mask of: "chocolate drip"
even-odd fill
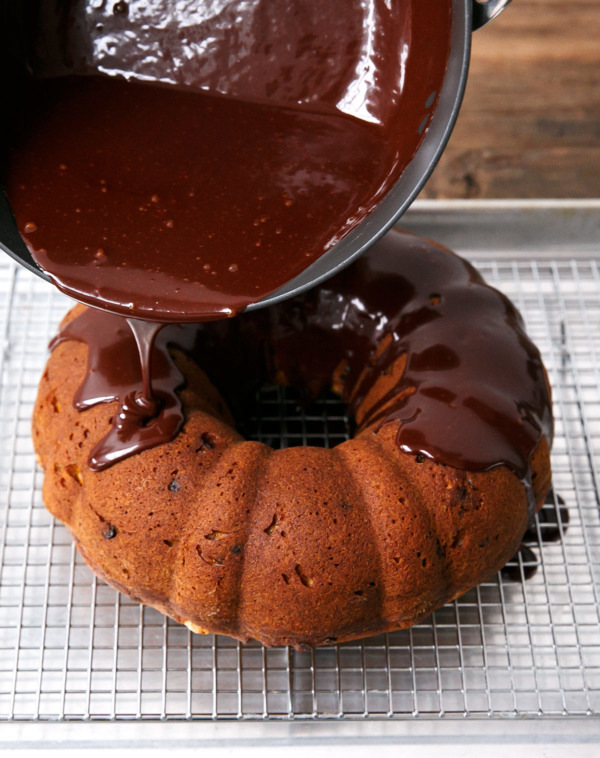
[[[88,374],[74,401],[79,409],[118,399],[121,409],[111,430],[92,455],[92,466],[98,470],[127,455],[171,439],[184,422],[177,392],[183,381],[167,350],[168,344],[190,352],[227,398],[239,393],[240,375],[246,384],[282,378],[290,385],[309,387],[313,395],[331,384],[341,365],[345,367],[343,396],[353,413],[363,413],[357,432],[370,430],[375,434],[388,422],[399,421],[398,446],[408,454],[428,457],[459,469],[481,472],[504,464],[528,486],[529,460],[543,433],[551,442],[552,422],[549,391],[539,352],[526,336],[520,316],[508,299],[485,283],[469,263],[436,245],[407,234],[393,232],[372,248],[365,257],[318,289],[269,309],[219,323],[167,327],[158,333],[151,361],[154,392],[162,404],[156,417],[135,416],[135,398],[142,379],[134,338],[124,319],[90,310],[64,326],[55,343],[73,338],[89,345]],[[404,361],[406,367],[376,403],[370,403],[369,394]]]
[[[64,341],[73,340],[82,342],[88,346],[88,362],[85,378],[74,399],[74,405],[81,412],[100,403],[116,402],[118,406],[109,432],[91,451],[88,462],[91,470],[100,471],[126,457],[167,442],[175,437],[183,422],[182,406],[177,391],[184,383],[183,377],[169,354],[167,347],[171,339],[189,349],[189,335],[183,334],[181,327],[174,325],[164,329],[159,324],[129,321],[109,313],[93,309],[89,309],[62,326],[50,345],[51,350]]]
[[[399,314],[391,318],[383,333],[394,335],[388,347],[375,361],[373,368],[361,383],[352,403],[356,408],[362,403],[381,374],[387,372],[402,355],[406,364],[402,379],[369,409],[362,423],[363,428],[399,419],[398,445],[406,452],[443,460],[454,467],[475,471],[491,468],[490,451],[522,479],[526,476],[529,456],[539,438],[539,421],[535,414],[547,392],[544,370],[537,351],[526,337],[521,317],[507,298],[485,284],[478,273],[466,262],[447,256],[440,259],[431,245],[416,241],[412,248],[403,250],[403,268],[411,273],[404,287],[404,302]],[[391,314],[390,305],[379,302],[379,309]],[[543,423],[551,424],[549,413]]]
[[[538,559],[536,553],[527,545],[521,544],[518,551],[506,565],[501,570],[502,576],[507,579],[515,582],[530,579],[537,573],[538,567]]]
[[[536,516],[538,526],[534,523],[529,527],[523,537],[523,543],[515,555],[502,569],[502,575],[507,579],[514,581],[528,580],[536,574],[539,566],[539,561],[534,548],[541,543],[550,543],[559,541],[567,531],[570,519],[568,509],[563,498],[551,489],[547,496],[543,507]]]
[[[135,404],[144,411],[149,419],[155,416],[159,408],[159,403],[153,392],[151,368],[152,353],[156,337],[160,331],[165,325],[160,323],[143,321],[135,319],[126,319],[134,336],[139,356],[142,378],[142,387],[135,397]]]

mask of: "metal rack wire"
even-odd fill
[[[483,274],[517,303],[527,322],[528,331],[543,353],[553,387],[556,433],[553,454],[554,492],[530,536],[538,567],[532,576],[527,554],[519,555],[512,580],[500,573],[412,629],[309,652],[240,644],[223,637],[202,637],[119,594],[95,578],[77,554],[67,530],[48,515],[40,498],[41,475],[36,467],[29,435],[30,415],[49,340],[68,305],[65,297],[3,259],[0,265],[0,720],[272,719],[420,719],[433,717],[580,716],[600,714],[600,295],[600,274],[595,259],[555,260],[484,259],[478,265]],[[349,428],[341,405],[328,397],[302,413],[294,398],[280,389],[265,389],[260,398],[260,414],[254,421],[253,436],[272,444],[335,444],[346,437]]]

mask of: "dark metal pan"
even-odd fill
[[[247,307],[251,310],[278,302],[314,286],[337,272],[359,256],[377,240],[386,233],[411,204],[431,174],[447,143],[457,118],[466,84],[470,54],[471,33],[499,14],[512,0],[448,0],[452,8],[452,21],[449,59],[437,106],[418,150],[398,180],[367,218],[351,231],[339,242],[300,274],[281,288],[262,300]],[[36,264],[20,235],[6,195],[0,188],[0,248],[30,271],[49,281],[49,277]],[[19,41],[12,38],[8,17],[0,15],[0,68],[10,77],[11,58],[19,57]]]

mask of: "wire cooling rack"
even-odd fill
[[[408,719],[523,716],[550,717],[597,716],[600,712],[600,485],[600,273],[594,258],[547,260],[530,256],[474,260],[486,278],[513,298],[523,314],[530,334],[542,351],[554,391],[556,434],[553,451],[554,490],[528,539],[531,550],[521,553],[510,571],[494,577],[409,630],[309,652],[241,644],[224,637],[193,635],[185,628],[119,594],[94,577],[74,549],[69,533],[45,511],[40,494],[41,478],[30,443],[30,417],[48,342],[69,303],[58,291],[1,258],[0,271],[0,720],[273,719]],[[252,436],[275,445],[336,444],[347,437],[349,423],[337,401],[328,397],[302,413],[291,395],[273,388],[262,391]]]

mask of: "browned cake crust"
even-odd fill
[[[403,453],[395,441],[399,421],[387,422],[375,435],[370,427],[332,450],[308,447],[274,450],[261,443],[244,440],[232,427],[228,411],[203,372],[184,354],[174,356],[188,383],[181,394],[187,423],[174,441],[126,460],[98,474],[86,465],[91,449],[103,435],[118,408],[116,403],[100,405],[80,413],[73,408],[73,398],[86,373],[87,346],[71,341],[57,345],[42,376],[33,418],[33,437],[39,461],[45,472],[43,495],[46,507],[72,531],[77,547],[94,572],[118,590],[162,611],[196,632],[226,634],[241,640],[256,639],[267,645],[291,644],[298,648],[348,640],[413,625],[440,606],[490,577],[516,553],[528,521],[528,504],[524,484],[504,466],[483,472],[464,471]],[[543,435],[530,461],[535,500],[539,509],[550,486],[549,446]],[[365,403],[373,403],[386,390],[374,388]]]

